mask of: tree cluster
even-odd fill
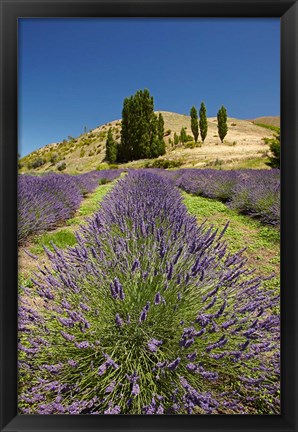
[[[165,154],[164,127],[164,120],[161,113],[157,116],[154,112],[154,101],[148,90],[146,89],[137,91],[136,94],[125,99],[123,104],[122,117],[121,142],[117,143],[113,138],[111,129],[109,132],[107,142],[106,158],[110,163],[121,162],[125,162],[133,160],[149,158],[154,158],[159,156]]]
[[[191,121],[191,128],[194,138],[195,142],[197,142],[199,137],[199,133],[201,136],[202,142],[204,142],[206,138],[208,129],[207,118],[206,108],[204,102],[202,102],[200,107],[199,114],[199,120],[198,118],[198,114],[197,109],[193,106],[190,111]]]

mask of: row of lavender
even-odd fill
[[[279,317],[272,312],[278,304],[280,298],[265,286],[262,280],[246,267],[243,254],[228,255],[226,243],[222,239],[225,229],[220,233],[202,225],[197,227],[196,219],[189,215],[178,191],[169,180],[147,171],[131,172],[103,199],[101,208],[88,223],[79,229],[77,246],[64,250],[47,251],[50,262],[33,280],[33,288],[23,288],[19,310],[19,378],[20,386],[19,405],[22,413],[45,414],[258,414],[279,413]],[[31,308],[38,297],[39,311]]]
[[[106,170],[102,171],[94,171],[84,174],[79,175],[57,174],[52,173],[42,176],[38,176],[20,175],[18,185],[18,241],[22,242],[31,235],[52,228],[59,222],[64,221],[71,217],[78,208],[84,196],[88,193],[92,192],[98,185],[100,180],[112,181],[120,175],[121,170]]]
[[[259,218],[262,222],[274,225],[280,224],[280,172],[278,169],[266,170],[244,170],[234,171],[216,170],[208,169],[204,170],[196,169],[182,169],[175,171],[170,171],[154,170],[161,175],[166,176],[174,180],[176,185],[187,192],[209,198],[217,199],[227,203],[229,207],[241,213]]]

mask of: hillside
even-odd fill
[[[266,116],[262,117],[259,117],[251,121],[256,124],[260,124],[277,127],[280,127],[280,117],[278,116]]]
[[[173,142],[175,132],[179,135],[182,127],[186,128],[186,133],[191,136],[190,116],[169,112],[161,111],[164,118],[165,140],[168,152],[160,158],[179,161],[182,167],[211,167],[234,168],[249,167],[264,168],[269,146],[262,141],[264,137],[270,138],[274,136],[274,131],[266,127],[266,117],[253,120],[241,120],[233,118],[228,118],[228,132],[223,145],[219,139],[217,133],[217,119],[213,117],[208,118],[208,135],[203,145],[195,147],[191,144],[179,145],[174,149]],[[49,144],[20,159],[19,164],[21,173],[28,172],[40,173],[53,171],[57,173],[59,164],[64,162],[66,167],[62,172],[73,173],[83,172],[108,167],[104,162],[105,156],[105,145],[108,129],[112,128],[114,138],[119,141],[121,136],[121,120],[116,120],[105,124],[77,137],[71,137],[59,143]],[[148,161],[135,161],[122,165],[126,167],[143,167]]]

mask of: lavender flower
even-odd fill
[[[115,319],[116,324],[119,328],[120,327],[123,325],[123,321],[118,313],[117,312]]]

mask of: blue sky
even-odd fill
[[[260,19],[190,18],[184,19],[138,18],[62,19],[19,19],[19,153],[23,156],[44,145],[81,134],[86,126],[88,130],[104,123],[120,118],[124,98],[133,94],[139,89],[147,88],[154,97],[155,109],[187,114],[193,104],[199,108],[201,101],[205,102],[208,116],[215,116],[222,103],[227,107],[228,116],[247,119],[265,115],[280,115],[280,19]]]

